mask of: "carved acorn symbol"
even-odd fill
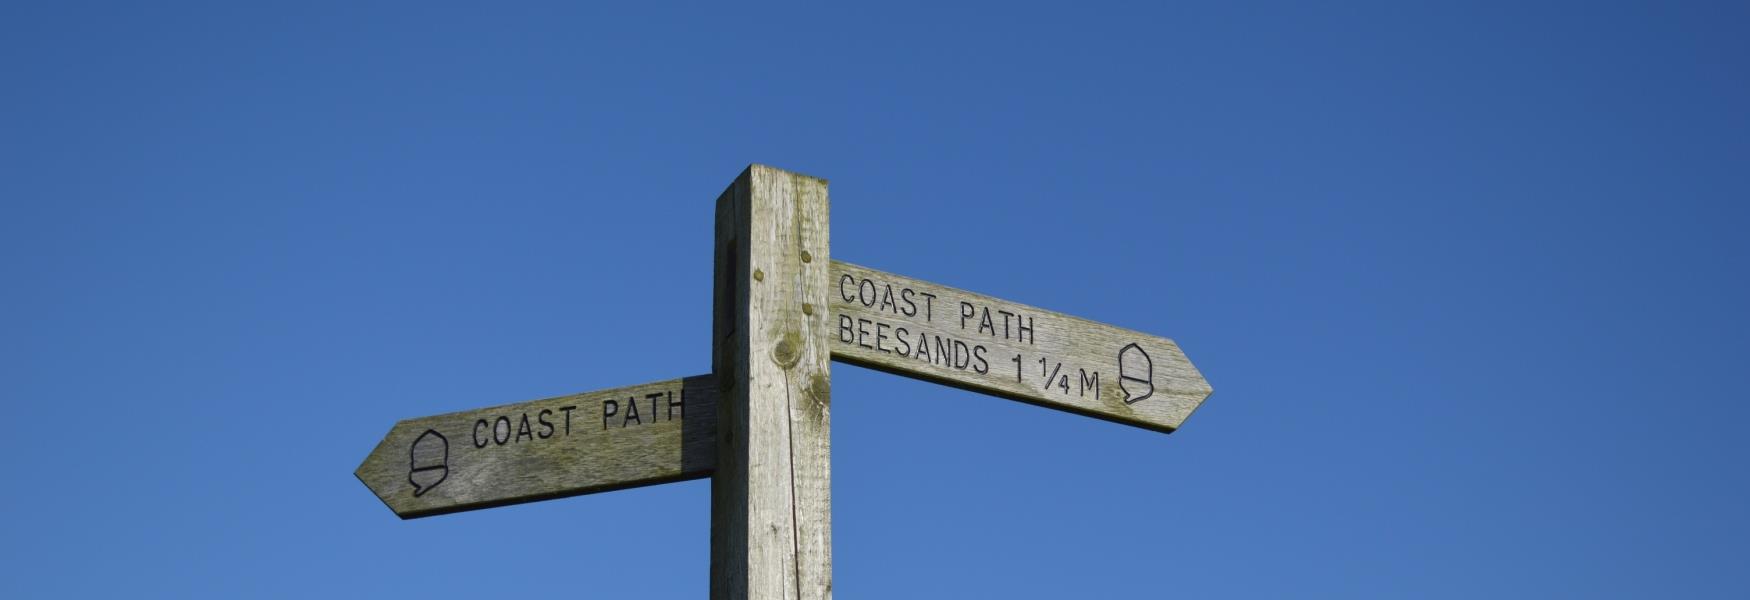
[[[1125,393],[1125,404],[1131,404],[1148,398],[1153,395],[1154,388],[1152,382],[1152,361],[1146,352],[1137,344],[1131,343],[1120,350],[1118,358],[1120,387]]]
[[[435,430],[428,429],[413,441],[410,451],[410,467],[408,481],[414,486],[414,497],[421,496],[443,481],[447,476],[448,446],[446,438]]]

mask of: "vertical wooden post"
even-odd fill
[[[713,369],[724,389],[719,409],[717,466],[712,487],[711,597],[715,599],[819,599],[831,597],[830,440],[830,350],[828,343],[829,204],[826,181],[755,164],[742,173],[717,201]]]

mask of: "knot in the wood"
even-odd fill
[[[790,369],[798,363],[800,358],[800,335],[793,331],[784,333],[782,338],[777,341],[772,350],[771,357],[774,363],[786,370]]]
[[[830,383],[825,375],[818,373],[814,373],[810,379],[809,385],[807,389],[808,395],[820,405],[828,405],[830,402]]]

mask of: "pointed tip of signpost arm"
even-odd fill
[[[1205,405],[1209,397],[1213,396],[1213,387],[1202,375],[1200,371],[1197,374],[1201,389],[1195,390],[1201,394],[1193,406],[1187,411],[1179,423],[1181,427],[1187,421],[1200,409]],[[1176,427],[1168,430],[1164,432],[1170,434],[1176,432],[1178,428]]]
[[[385,495],[385,492],[372,486],[370,480],[365,473],[372,457],[388,442],[389,436],[401,422],[397,422],[371,450],[355,469],[353,474],[357,480],[373,493],[382,504],[398,517],[404,520],[412,518],[396,510],[394,506]]]

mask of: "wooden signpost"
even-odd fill
[[[742,173],[717,200],[711,374],[403,421],[395,425],[355,473],[398,517],[409,518],[712,476],[711,597],[721,599],[814,599],[832,596],[830,483],[831,359],[1170,434],[1212,391],[1174,341],[831,259],[826,181],[755,164]]]

